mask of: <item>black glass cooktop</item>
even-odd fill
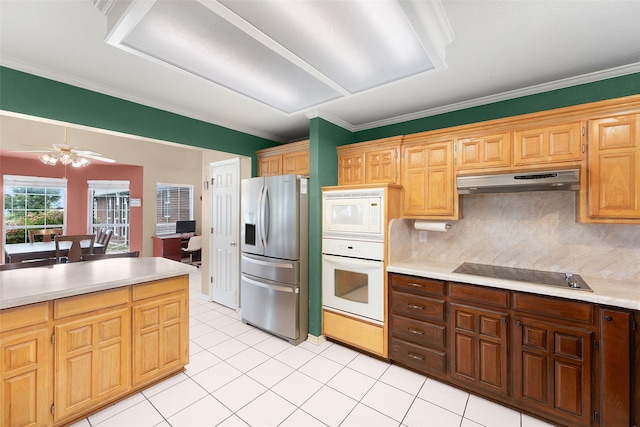
[[[582,278],[578,274],[552,272],[517,268],[496,266],[483,264],[467,263],[465,262],[452,272],[457,273],[466,274],[515,281],[539,284],[592,292],[592,290]]]

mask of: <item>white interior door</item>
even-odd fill
[[[210,187],[210,196],[211,204],[210,217],[211,225],[210,258],[209,262],[211,278],[210,283],[210,299],[237,311],[239,300],[239,264],[240,254],[239,237],[240,159],[229,160],[210,164],[210,175],[212,179]]]

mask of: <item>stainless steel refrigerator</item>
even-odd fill
[[[283,175],[281,176],[261,177],[242,180],[241,193],[241,288],[240,303],[243,322],[253,325],[283,338],[296,345],[305,340],[308,334],[308,179],[298,175]]]

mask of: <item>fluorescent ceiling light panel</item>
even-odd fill
[[[440,3],[434,0],[426,7],[422,0],[243,0],[188,0],[174,1],[135,0],[117,4],[108,15],[109,33],[105,41],[117,47],[179,68],[289,114],[309,109],[338,98],[348,96],[436,68],[430,56],[434,48],[425,28],[425,21],[438,30],[448,25]],[[442,68],[443,58],[435,53],[437,68]],[[434,44],[443,52],[448,42]],[[430,20],[432,9],[438,11],[437,19]]]
[[[198,2],[190,1],[157,1],[120,43],[127,47],[178,67],[285,112],[290,113],[323,103],[341,96],[338,92],[265,46]]]
[[[282,0],[218,0],[224,5],[268,36],[351,93],[355,93],[426,71],[433,70],[434,66],[399,3],[394,0],[302,1]]]

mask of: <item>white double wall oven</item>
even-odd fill
[[[384,189],[380,188],[370,189],[331,189],[323,191],[322,283],[322,301],[324,310],[333,311],[379,324],[384,324],[384,211]]]

